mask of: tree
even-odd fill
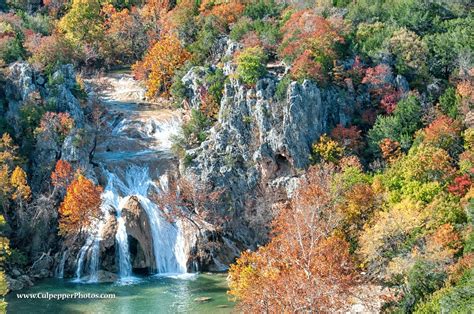
[[[27,182],[26,174],[23,169],[17,166],[12,173],[10,180],[11,184],[13,190],[12,199],[18,203],[22,209],[24,202],[28,202],[31,197],[31,190]]]
[[[256,84],[257,80],[266,74],[266,66],[267,56],[264,51],[261,47],[251,47],[245,49],[236,56],[237,70],[237,74],[240,79],[245,83],[251,85]]]
[[[67,236],[81,234],[92,222],[92,221],[100,216],[101,193],[103,189],[99,186],[94,185],[94,183],[82,175],[80,175],[68,186],[65,199],[61,204],[59,208],[59,223],[60,235]]]
[[[339,221],[339,217],[336,211],[330,186],[330,179],[334,171],[332,167],[327,165],[320,165],[309,169],[290,205],[282,208],[273,225],[273,237],[269,244],[260,248],[255,252],[244,252],[235,264],[231,265],[229,273],[229,293],[240,301],[239,305],[246,312],[297,312],[301,311],[334,312],[344,303],[350,288],[354,283],[354,275],[350,256],[348,243],[333,233]]]
[[[235,23],[240,16],[241,16],[244,11],[244,4],[239,0],[231,0],[223,1],[217,0],[219,1],[202,0],[199,10],[203,15],[207,15],[211,14],[223,19],[227,24]]]
[[[307,79],[313,79],[318,83],[322,85],[326,85],[326,77],[323,73],[322,65],[314,60],[310,51],[306,49],[294,62],[290,72],[293,79],[300,81]]]
[[[61,159],[56,162],[55,168],[51,175],[51,179],[53,186],[64,189],[66,190],[67,188],[74,178],[74,172],[72,167],[69,162]]]
[[[376,22],[371,24],[365,23],[361,23],[357,26],[356,37],[356,46],[361,53],[377,61],[382,59],[383,55],[388,52],[388,40],[392,35],[393,31],[393,27],[381,22]]]
[[[369,273],[373,275],[378,274],[384,274],[387,266],[390,259],[400,254],[406,253],[410,248],[405,247],[405,243],[422,227],[429,216],[427,212],[423,210],[421,204],[408,200],[404,200],[394,205],[386,211],[380,211],[375,214],[371,224],[367,224],[359,239],[360,248],[359,253],[364,257],[366,266]]]
[[[421,118],[421,106],[418,100],[415,96],[408,96],[408,97],[400,101],[391,116],[378,116],[375,124],[368,134],[371,146],[373,151],[378,151],[378,147],[381,141],[387,138],[391,140],[399,142],[401,146],[401,148],[407,150],[413,141],[413,134],[417,131],[421,124],[420,120]]]
[[[324,133],[317,142],[313,144],[312,150],[314,155],[316,159],[320,159],[328,162],[337,163],[340,158],[342,158],[344,152],[344,148],[337,142],[333,140]]]
[[[8,133],[4,133],[0,139],[0,165],[5,165],[12,169],[19,164],[21,160],[18,154],[18,146],[15,145],[12,138]]]
[[[360,150],[363,144],[361,136],[361,132],[357,126],[353,126],[345,127],[339,123],[331,132],[331,137],[337,141],[344,149],[351,152],[356,153]]]
[[[428,52],[426,44],[422,41],[420,37],[415,33],[404,28],[394,32],[392,37],[390,40],[390,50],[396,57],[396,68],[400,74],[412,77],[425,75],[427,70],[426,59]]]
[[[462,147],[461,126],[459,122],[447,116],[442,115],[435,119],[429,126],[424,129],[424,135],[423,142],[436,147],[441,148],[449,152],[453,156],[457,154],[462,151]]]
[[[137,63],[133,66],[133,70],[136,77],[141,78],[145,78],[147,89],[147,95],[151,97],[160,95],[161,94],[167,95],[169,91],[175,71],[180,68],[191,55],[182,46],[178,38],[173,35],[165,34],[147,53],[143,60],[143,61]]]
[[[101,2],[98,0],[73,0],[71,7],[67,14],[59,21],[58,25],[59,29],[65,33],[67,38],[77,43],[97,44],[103,35],[103,25],[102,27],[103,18],[101,15]]]
[[[402,156],[402,153],[400,147],[400,143],[399,143],[388,138],[384,138],[379,144],[379,145],[383,159],[389,162],[390,163],[392,163],[397,160]]]
[[[36,42],[29,45],[28,47],[31,54],[29,61],[33,63],[36,67],[49,73],[50,73],[55,69],[57,65],[70,63],[76,65],[77,65],[85,58],[82,49],[78,44],[67,38],[63,34],[55,33],[49,36],[43,36]]]

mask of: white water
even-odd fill
[[[96,282],[100,264],[100,245],[102,229],[110,217],[110,212],[116,212],[117,230],[115,237],[118,259],[119,273],[121,280],[133,276],[126,224],[126,220],[121,211],[131,196],[136,196],[148,217],[152,239],[152,246],[155,259],[156,273],[161,274],[169,273],[182,274],[187,272],[186,262],[185,241],[180,223],[168,221],[162,211],[150,198],[150,193],[161,193],[168,189],[168,176],[160,174],[167,169],[168,156],[171,145],[171,137],[178,132],[181,121],[176,114],[169,110],[157,109],[152,106],[142,104],[144,93],[143,88],[129,76],[126,75],[118,79],[112,77],[108,78],[111,88],[106,90],[102,98],[109,111],[107,119],[111,132],[104,133],[99,141],[95,157],[102,166],[102,173],[107,179],[107,184],[102,196],[101,208],[103,215],[102,221],[91,226],[89,236],[79,252],[77,259],[76,277],[79,281],[81,276],[89,275],[89,282]],[[159,184],[153,182],[154,176],[159,177]],[[86,271],[86,261],[89,267]]]
[[[128,197],[121,199],[120,203],[117,209],[117,227],[116,240],[118,244],[119,252],[119,273],[121,278],[129,278],[132,274],[132,268],[129,251],[128,238],[126,230],[125,220],[122,216],[122,210],[126,203]]]
[[[64,270],[65,264],[68,254],[68,250],[65,250],[62,255],[60,262],[57,269],[56,277],[59,278],[64,278]]]

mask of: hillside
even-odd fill
[[[37,0],[0,0],[0,202],[2,229],[2,277],[3,294],[41,284],[45,278],[69,278],[81,283],[134,283],[139,276],[228,271],[228,293],[238,312],[297,312],[468,313],[474,306],[474,115],[474,20],[471,1],[363,0],[280,1],[276,0]]]

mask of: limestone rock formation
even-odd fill
[[[122,210],[122,214],[126,222],[125,224],[127,233],[129,237],[129,244],[131,256],[132,267],[135,269],[139,269],[151,271],[156,269],[154,252],[153,249],[153,238],[152,238],[150,225],[147,214],[141,206],[137,197],[131,196]]]
[[[182,174],[197,185],[203,185],[212,182],[211,190],[224,190],[223,196],[214,209],[224,215],[230,215],[231,219],[225,224],[223,236],[244,246],[254,248],[267,240],[268,230],[261,226],[268,226],[274,214],[273,204],[285,201],[296,187],[300,170],[310,166],[311,144],[338,123],[345,124],[349,122],[350,111],[355,101],[355,95],[345,94],[336,89],[322,89],[312,81],[293,82],[288,86],[286,99],[278,101],[275,95],[278,78],[270,73],[267,77],[259,80],[255,87],[249,87],[232,78],[225,85],[217,123],[208,131],[208,139],[198,147],[186,152],[192,161],[187,168],[181,165]],[[188,89],[196,91],[197,73],[203,72],[191,69],[189,74]]]

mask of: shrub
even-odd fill
[[[320,138],[317,143],[313,144],[312,151],[314,155],[314,160],[323,160],[329,162],[337,163],[342,156],[344,152],[344,148],[337,142],[328,137],[325,133]]]
[[[456,93],[456,91],[454,87],[450,87],[445,90],[445,92],[440,96],[439,101],[439,106],[442,112],[446,115],[454,119],[458,117],[459,111],[459,105],[460,101],[459,97]]]
[[[423,142],[436,147],[441,148],[449,152],[452,156],[456,155],[462,151],[462,147],[461,126],[459,122],[452,119],[446,116],[440,116],[424,129],[424,135]]]
[[[406,29],[402,29],[394,32],[390,40],[390,51],[396,56],[396,62],[395,66],[399,73],[408,77],[423,76],[426,74],[426,56],[428,52],[426,45],[417,34]]]
[[[388,39],[392,36],[394,29],[388,25],[384,23],[380,22],[376,22],[372,24],[362,23],[358,25],[356,33],[356,47],[363,55],[371,58],[376,61],[382,59],[383,55],[388,52]]]
[[[256,84],[257,80],[266,74],[266,65],[267,57],[265,53],[261,47],[251,47],[246,49],[241,52],[236,56],[237,70],[237,74],[240,79],[245,83],[251,85]]]
[[[62,35],[57,33],[50,36],[41,37],[38,42],[29,46],[29,50],[32,55],[29,61],[35,65],[38,68],[50,74],[56,69],[56,67],[62,64],[71,64],[78,65],[84,58],[80,47],[76,45]]]
[[[405,312],[412,312],[418,302],[424,299],[434,292],[442,287],[446,278],[446,274],[436,269],[435,265],[425,261],[417,261],[410,271],[408,272],[407,285],[408,293],[405,294],[401,302],[401,306]]]
[[[254,20],[274,17],[278,17],[281,12],[286,5],[282,2],[278,2],[278,3],[274,0],[252,0],[245,6],[244,15]]]
[[[407,150],[411,145],[413,141],[413,136],[420,126],[421,112],[421,107],[419,102],[416,97],[410,96],[399,102],[396,108],[391,116],[378,116],[375,124],[368,134],[372,151],[378,151],[378,146],[383,139],[388,139],[399,142],[402,149]]]

